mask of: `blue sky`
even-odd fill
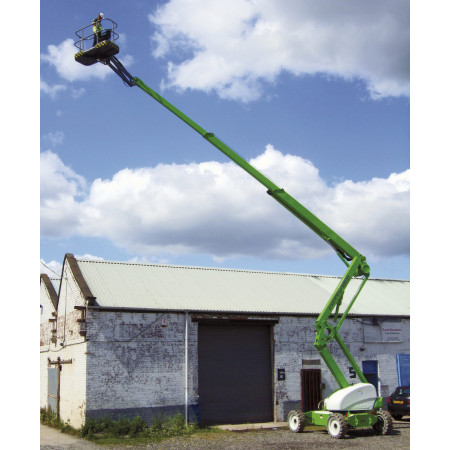
[[[368,258],[374,278],[410,279],[409,243],[410,183],[409,1],[380,2],[230,1],[195,1],[135,2],[111,1],[68,2],[45,0],[40,9],[40,246],[41,272],[59,271],[65,253],[101,259],[319,274],[342,275],[346,268],[328,245],[265,194],[264,187],[260,185],[187,126],[136,87],[127,87],[110,69],[99,64],[87,68],[73,61],[75,30],[87,25],[99,11],[118,23],[120,59],[133,76],[137,76],[207,130],[211,131],[324,221]]]

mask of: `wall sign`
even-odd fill
[[[402,342],[402,322],[382,322],[381,326],[382,342]]]
[[[383,321],[378,324],[374,325],[368,325],[364,326],[364,343],[379,342],[403,342],[402,332],[402,328],[403,324],[401,321]]]
[[[280,381],[285,381],[286,379],[286,375],[284,367],[283,369],[277,369],[277,380]]]

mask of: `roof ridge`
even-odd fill
[[[177,265],[172,264],[150,263],[142,262],[124,261],[102,260],[87,259],[79,258],[81,259],[76,258],[77,262],[88,263],[93,263],[119,265],[128,265],[143,266],[179,269],[201,270],[210,271],[235,272],[268,274],[285,275],[314,277],[329,278],[340,278],[340,276],[334,275],[316,274],[312,274],[292,272],[287,272],[251,269],[227,268],[217,267],[195,266],[184,265],[176,264]]]
[[[329,278],[338,279],[342,276],[325,274],[317,274],[289,272],[249,269],[229,268],[216,267],[194,266],[175,264],[150,263],[142,262],[125,261],[103,260],[86,259],[80,258],[81,259],[76,258],[77,262],[88,263],[109,264],[142,266],[151,267],[157,267],[173,269],[206,270],[206,271],[235,272],[265,274],[284,275],[323,278]],[[410,280],[379,278],[369,278],[369,281],[383,281],[410,282]]]

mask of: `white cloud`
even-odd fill
[[[379,0],[375,2],[352,0],[341,2],[326,0],[318,2],[299,0],[290,0],[279,2],[272,0],[211,0],[206,3],[201,0],[170,0],[150,15],[149,20],[158,27],[153,36],[154,57],[168,59],[167,79],[163,82],[164,86],[180,89],[197,89],[209,92],[215,91],[220,97],[250,101],[260,97],[262,90],[262,82],[273,82],[283,70],[298,76],[322,74],[340,77],[348,80],[359,79],[364,81],[372,98],[409,95],[409,0]],[[180,62],[172,61],[181,54],[188,55]]]
[[[74,56],[78,50],[75,46],[73,39],[67,39],[58,45],[51,45],[47,46],[47,53],[41,55],[41,60],[49,64],[54,67],[60,77],[67,81],[72,82],[81,80],[84,81],[94,78],[104,79],[108,75],[114,72],[107,66],[99,63],[89,66],[85,66],[75,61]],[[135,61],[131,55],[124,55],[121,62],[125,65],[130,65]],[[72,89],[72,95],[76,98],[86,91],[82,88],[78,90]],[[41,91],[43,89],[41,81]]]
[[[64,132],[60,131],[55,131],[57,132],[50,132],[43,136],[43,138],[49,141],[52,146],[60,145],[63,143],[64,139]]]
[[[51,278],[60,278],[62,273],[62,263],[54,260],[47,262],[43,259],[40,259],[40,274],[47,274]],[[96,256],[89,254],[85,254],[83,255],[75,255],[76,258],[79,259],[97,261],[104,261],[104,258]]]
[[[55,237],[69,236],[76,232],[77,226],[80,219],[79,209],[81,205],[77,202],[77,198],[83,196],[86,188],[86,183],[85,179],[63,164],[58,155],[50,151],[46,151],[40,155],[40,189],[41,205],[40,209],[41,223],[41,235]]]
[[[91,66],[85,66],[75,61],[74,56],[78,51],[72,39],[67,39],[58,45],[51,45],[47,46],[47,53],[41,55],[41,60],[48,63],[55,68],[60,77],[70,82],[78,80],[87,80],[93,78],[98,78],[103,79],[112,71],[107,66],[100,64],[95,64]]]
[[[47,262],[41,258],[40,263],[40,274],[46,274],[51,278],[60,278],[62,270],[62,265],[61,263],[54,260]]]
[[[52,86],[42,80],[40,80],[40,91],[45,94],[50,96],[53,99],[55,99],[58,93],[67,89],[67,86],[59,84],[56,84]]]
[[[110,179],[96,179],[87,193],[84,179],[65,166],[54,153],[43,154],[42,189],[42,231],[47,236],[62,236],[75,235],[107,238],[117,246],[142,257],[157,258],[169,254],[209,254],[218,259],[241,255],[288,259],[316,258],[328,254],[330,248],[319,238],[266,194],[264,187],[233,163],[208,162],[185,164],[161,164],[154,167],[121,170]],[[363,182],[345,181],[330,187],[320,177],[318,171],[311,162],[297,156],[283,154],[269,145],[263,153],[250,162],[274,181],[281,180],[283,188],[364,254],[379,256],[407,255],[409,251],[409,171]]]

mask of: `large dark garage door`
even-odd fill
[[[270,339],[270,326],[257,324],[241,325],[203,324],[199,323],[198,346],[199,386],[200,420],[203,424],[214,424],[256,422],[273,421],[272,378],[272,363]]]

